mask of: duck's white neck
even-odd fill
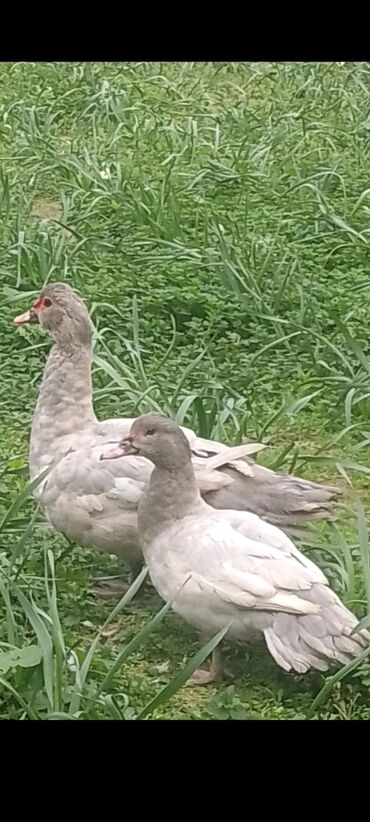
[[[140,501],[138,512],[138,524],[140,536],[147,545],[151,539],[172,523],[194,514],[199,506],[204,506],[195,477],[194,470],[190,460],[183,466],[179,465],[176,469],[170,470],[156,466],[151,475],[149,484]]]
[[[58,341],[52,347],[47,361],[32,423],[30,450],[30,462],[31,476],[35,476],[63,446],[63,438],[87,430],[96,420],[92,403],[91,363],[92,353],[91,343],[85,345],[68,343],[64,344]]]

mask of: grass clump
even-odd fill
[[[323,569],[338,592],[362,619],[369,611],[369,563],[366,521],[369,511],[369,460],[370,345],[367,333],[370,187],[368,183],[370,64],[364,63],[161,63],[21,63],[0,65],[0,266],[2,289],[1,352],[0,603],[3,620],[0,632],[0,717],[56,716],[129,718],[150,715],[169,718],[295,718],[308,716],[324,680],[318,676],[294,677],[279,671],[262,649],[229,649],[228,667],[235,678],[217,691],[177,691],[169,701],[157,702],[157,694],[175,680],[196,647],[194,637],[172,617],[167,617],[149,645],[136,648],[111,680],[107,678],[118,657],[153,620],[161,607],[156,595],[146,593],[141,604],[127,604],[111,621],[108,607],[91,600],[87,588],[93,574],[116,572],[114,559],[76,548],[67,553],[64,539],[45,525],[25,490],[29,424],[49,343],[33,329],[13,329],[11,317],[47,281],[66,280],[88,301],[95,328],[94,393],[98,416],[130,416],[153,408],[165,411],[201,434],[237,443],[243,437],[263,439],[269,446],[260,458],[272,467],[340,485],[347,493],[335,527],[317,526],[303,547]],[[369,718],[367,660],[346,678],[333,681],[326,700],[316,699],[312,715],[327,718]],[[93,647],[87,678],[82,682],[84,667]],[[352,504],[356,492],[362,499],[361,509]]]

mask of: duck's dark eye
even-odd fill
[[[45,297],[43,301],[43,305],[46,307],[50,307],[52,305],[52,301],[47,297]]]
[[[153,428],[148,428],[146,431],[146,435],[149,436],[151,436],[155,434],[155,429]]]

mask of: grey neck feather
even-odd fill
[[[143,494],[139,504],[138,515],[138,524],[140,536],[146,543],[172,523],[180,520],[196,512],[197,508],[204,505],[201,499],[190,457],[184,465],[180,464],[175,468],[168,468],[156,465],[151,475],[149,483]]]
[[[91,363],[92,355],[91,341],[85,342],[79,341],[68,335],[62,339],[57,337],[52,348],[47,361],[32,423],[30,450],[30,462],[31,476],[37,475],[49,458],[54,456],[62,446],[61,438],[88,429],[96,420],[92,403]]]

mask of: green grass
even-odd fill
[[[14,328],[11,321],[46,280],[67,280],[87,299],[95,327],[94,393],[99,416],[128,416],[158,407],[200,432],[236,443],[245,436],[264,440],[270,447],[258,458],[269,465],[338,484],[347,491],[336,527],[318,526],[302,546],[327,573],[334,587],[362,619],[368,612],[370,584],[366,518],[370,513],[369,478],[370,342],[369,338],[370,184],[370,63],[323,64],[301,63],[117,64],[0,64],[0,278],[2,283],[0,401],[0,519],[14,506],[0,530],[0,608],[5,618],[0,629],[0,652],[6,685],[0,686],[0,717],[25,715],[18,695],[37,716],[69,710],[75,659],[81,664],[111,609],[88,594],[93,575],[122,573],[115,559],[69,546],[36,515],[29,497],[17,509],[14,502],[25,483],[30,420],[49,343],[35,328]],[[119,654],[160,609],[159,598],[147,591],[141,602],[129,603],[98,638],[82,697],[82,716],[138,716],[197,652],[196,636],[169,613],[147,643],[125,658],[106,691],[98,692]],[[228,682],[218,689],[179,690],[150,716],[172,718],[252,717],[286,719],[308,716],[314,699],[328,678],[315,675],[293,677],[279,670],[262,647],[227,649]],[[314,704],[314,717],[370,718],[370,669],[366,660]],[[36,656],[42,635],[54,668],[48,681]],[[23,649],[22,665],[14,648]],[[363,507],[354,504],[357,491]]]

